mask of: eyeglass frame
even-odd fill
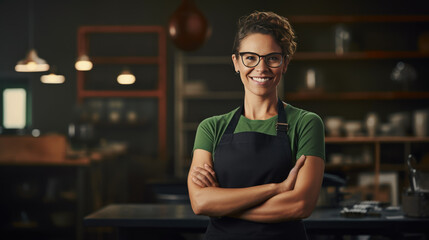
[[[282,65],[283,61],[283,58],[288,57],[288,55],[284,55],[283,53],[279,52],[274,52],[264,55],[260,55],[256,53],[252,52],[239,52],[238,55],[240,55],[242,62],[244,66],[249,68],[253,68],[259,65],[261,58],[264,58],[264,61],[267,66],[271,68],[278,68]],[[274,54],[279,54],[283,57],[281,57],[281,61],[279,65],[280,66],[274,67],[270,66],[265,60],[267,56],[273,55]],[[258,63],[257,61],[256,65],[250,67],[245,64],[244,62],[243,55],[246,54],[253,54],[257,56],[258,56]]]

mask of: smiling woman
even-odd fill
[[[277,87],[282,77],[282,73],[286,72],[288,61],[282,61],[283,58],[287,59],[282,52],[281,48],[276,41],[271,35],[258,33],[247,35],[241,42],[239,51],[239,57],[235,54],[232,55],[232,58],[236,72],[240,74],[241,79],[245,88],[245,94],[268,95],[275,98],[274,101],[278,98],[276,93]],[[240,62],[238,58],[242,58]]]
[[[278,98],[277,87],[287,69],[290,60],[295,51],[294,33],[287,19],[271,12],[256,12],[240,19],[232,56],[235,71],[239,74],[245,93],[243,105],[228,113],[206,119],[201,122],[197,130],[191,167],[188,177],[188,188],[193,211],[197,214],[210,216],[211,220],[205,235],[205,239],[307,239],[302,219],[308,217],[315,207],[322,182],[325,155],[323,123],[318,115],[284,103]]]

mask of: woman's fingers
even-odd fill
[[[212,167],[213,166],[207,165],[209,164],[204,164],[204,168],[210,173],[212,182],[214,185],[215,186],[219,186],[216,176],[215,172]]]
[[[207,166],[203,166],[206,168],[196,167],[195,166],[193,170],[191,173],[193,178],[191,179],[198,185],[204,187],[214,186],[218,186],[218,184],[214,174],[214,172],[208,164]],[[195,181],[194,179],[195,177]]]
[[[215,173],[211,166],[207,164],[204,164],[204,169],[208,171],[213,177],[215,177]]]
[[[203,188],[207,186],[206,185],[196,177],[193,176],[192,179],[193,182],[199,186]]]
[[[194,179],[195,177],[199,182],[199,183],[203,185],[202,187],[207,187],[211,185],[210,181],[207,179],[206,175],[203,174],[205,173],[201,173],[200,169],[194,168],[194,171],[191,173]]]
[[[291,169],[287,178],[283,183],[283,187],[282,191],[288,191],[293,189],[296,181],[299,170],[303,165],[305,161],[306,158],[303,154],[296,162],[295,166]]]
[[[306,157],[305,155],[302,155],[296,162],[295,166],[292,168],[289,174],[289,175],[293,174],[297,174],[299,170],[303,165],[305,161]]]

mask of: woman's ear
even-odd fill
[[[235,72],[239,72],[239,67],[237,58],[235,54],[232,54],[232,59],[234,66],[234,70]]]

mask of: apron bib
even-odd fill
[[[215,151],[214,158],[214,168],[220,187],[225,188],[241,188],[248,187],[270,183],[279,183],[285,180],[294,163],[291,156],[291,151],[289,139],[287,133],[286,115],[282,101],[279,99],[277,104],[278,110],[277,135],[273,136],[256,132],[243,132],[234,134],[234,131],[243,112],[244,106],[240,107],[232,118]],[[304,226],[301,221],[290,221],[278,223],[260,223],[226,217],[216,218],[212,217],[204,239],[307,239]]]

